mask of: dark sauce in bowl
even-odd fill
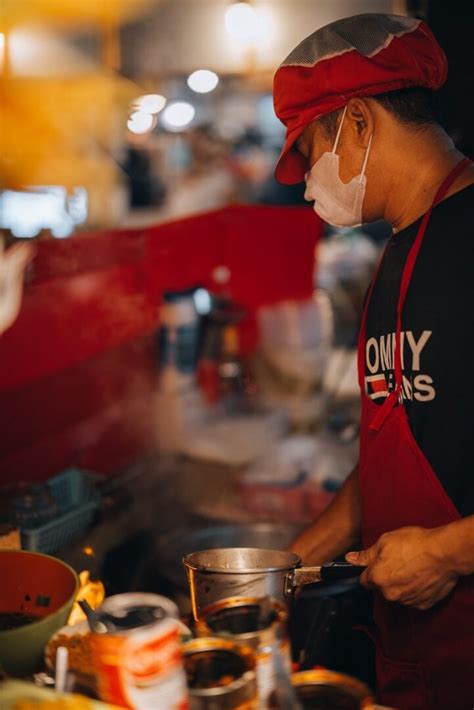
[[[7,613],[3,612],[0,615],[0,631],[8,631],[16,629],[34,622],[40,620],[41,617],[21,612],[11,612]]]

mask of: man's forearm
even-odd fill
[[[452,571],[460,575],[467,575],[474,574],[474,514],[467,517],[436,529],[433,532],[436,545],[436,553],[440,559],[447,563]]]
[[[316,521],[295,540],[290,549],[300,555],[305,563],[312,564],[322,564],[333,559],[354,547],[360,539],[360,498],[358,472],[357,466],[349,476],[328,508],[320,515]]]

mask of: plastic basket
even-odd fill
[[[47,484],[58,505],[60,513],[56,518],[35,528],[21,529],[22,547],[28,550],[47,553],[53,552],[71,541],[92,523],[95,512],[99,505],[100,497],[93,484],[91,475],[76,468],[70,468],[50,479]]]

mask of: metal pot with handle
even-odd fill
[[[302,567],[300,557],[292,552],[254,548],[224,548],[195,552],[184,556],[183,563],[187,572],[191,596],[193,615],[196,620],[202,619],[202,611],[218,600],[236,596],[269,597],[288,603],[292,598],[296,588],[316,582],[335,582],[360,576],[365,568],[352,565],[346,562],[334,562],[314,567]]]

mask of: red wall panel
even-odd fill
[[[0,338],[0,483],[18,479],[41,479],[74,462],[107,472],[114,471],[135,456],[153,446],[153,391],[155,379],[153,336],[158,324],[158,310],[162,292],[201,284],[217,292],[226,293],[247,307],[249,315],[241,335],[245,349],[253,348],[256,335],[254,317],[257,306],[285,299],[302,299],[310,295],[313,285],[314,249],[322,228],[311,209],[244,206],[232,207],[147,229],[90,233],[70,240],[40,242],[33,267],[28,277],[22,310],[16,324]],[[231,274],[227,285],[216,284],[212,275],[216,266],[227,266]]]

